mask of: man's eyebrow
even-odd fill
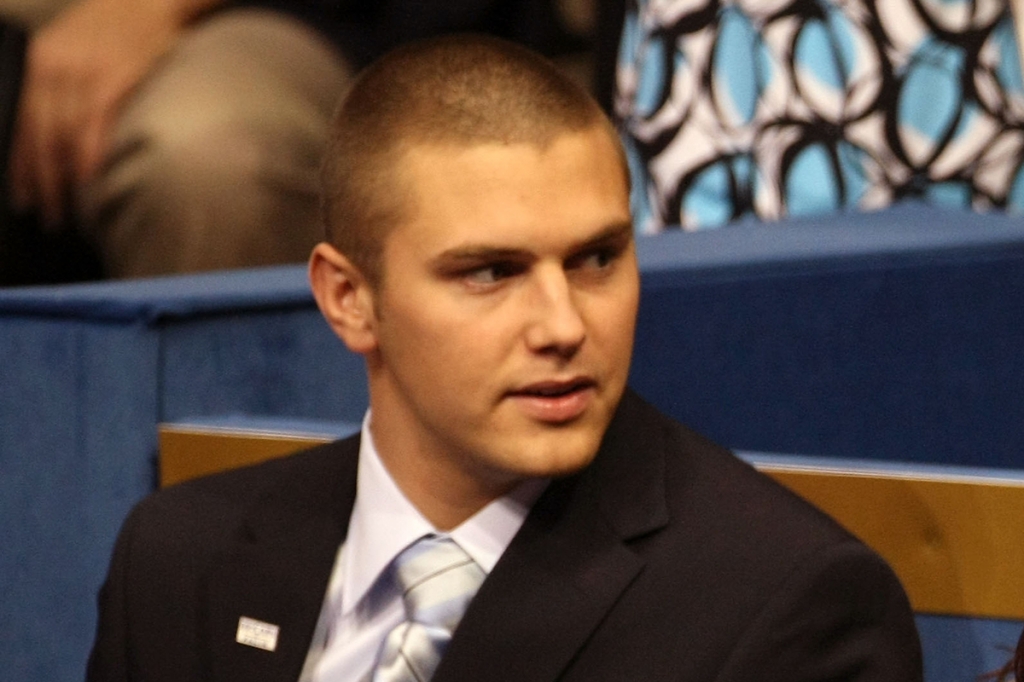
[[[519,259],[530,258],[529,250],[489,246],[485,245],[468,245],[448,249],[431,259],[431,263],[438,267],[458,266],[463,263],[474,263],[500,260]]]
[[[493,246],[482,244],[471,244],[463,246],[458,246],[444,251],[430,260],[436,265],[456,265],[462,262],[476,262],[509,259],[513,260],[533,258],[533,253],[528,249],[523,249]],[[627,242],[632,238],[633,226],[628,220],[610,225],[591,237],[570,246],[568,253],[575,253],[609,243]]]
[[[629,242],[633,236],[633,226],[631,221],[622,221],[608,226],[595,235],[574,246],[570,251],[575,252],[583,251],[597,246],[610,245],[623,245]]]

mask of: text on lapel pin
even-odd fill
[[[236,636],[237,643],[271,652],[275,652],[280,626],[243,616],[239,618]]]

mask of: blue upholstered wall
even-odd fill
[[[735,448],[1000,467],[1024,465],[1024,218],[947,212],[919,206],[906,206],[876,214],[857,214],[776,225],[667,235],[642,243],[643,293],[631,384],[671,414]]]
[[[275,269],[127,283],[0,291],[0,520],[0,670],[4,679],[68,682],[81,679],[95,621],[95,595],[102,579],[116,531],[131,505],[156,486],[156,423],[196,415],[255,414],[359,421],[367,400],[361,360],[346,351],[322,322],[309,294],[302,268]]]
[[[632,378],[634,386],[663,408],[735,448],[1016,467],[1024,450],[1024,323],[1024,227],[1011,218],[943,212],[917,207],[864,216],[843,216],[776,226],[743,226],[697,234],[667,234],[641,239],[642,306]],[[94,625],[94,600],[117,528],[131,504],[155,486],[156,423],[194,416],[234,414],[358,421],[367,402],[361,363],[334,339],[313,306],[301,267],[272,269],[151,281],[0,291],[0,668],[7,679],[65,682],[80,680]],[[934,643],[945,637],[957,646],[932,647],[929,682],[963,679],[990,664],[994,642],[1012,643],[1019,623],[959,623],[935,618],[921,622]]]

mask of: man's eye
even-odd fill
[[[606,268],[612,264],[617,254],[613,249],[600,249],[598,250],[581,255],[577,263],[578,267],[601,270]]]
[[[516,269],[514,265],[505,263],[497,263],[478,267],[468,271],[464,275],[465,279],[474,284],[493,284],[516,274]]]

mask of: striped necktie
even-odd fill
[[[371,678],[372,682],[425,682],[431,678],[464,612],[486,576],[483,570],[448,536],[427,535],[408,547],[393,560],[392,567],[397,585],[402,589],[407,620],[391,630],[382,644]]]

